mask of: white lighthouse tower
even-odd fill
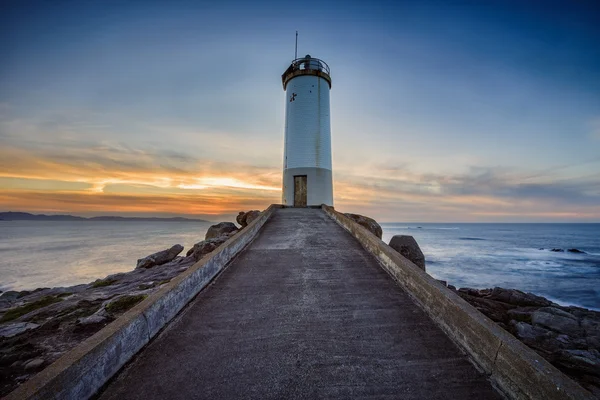
[[[332,166],[330,121],[330,96],[331,80],[329,66],[323,61],[307,55],[303,58],[295,59],[282,76],[283,89],[286,95],[285,131],[282,201],[284,205],[299,207],[327,204],[333,207]]]

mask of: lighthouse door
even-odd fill
[[[294,176],[294,207],[307,207],[307,175],[301,176]]]

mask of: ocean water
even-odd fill
[[[394,234],[413,235],[425,254],[428,273],[457,287],[487,288],[497,286],[520,289],[541,295],[559,303],[578,305],[589,308],[600,309],[600,224],[429,224],[383,223],[383,239],[387,244]],[[135,268],[137,259],[179,243],[187,249],[202,239],[211,223],[183,222],[99,221],[54,222],[26,221],[0,221],[0,290],[28,290],[40,287],[66,286],[89,282],[113,273],[129,271]],[[588,254],[560,253],[550,252],[551,248],[577,248]]]
[[[213,223],[190,222],[97,221],[0,221],[0,290],[29,290],[41,287],[67,286],[90,282],[114,273],[132,271],[135,267],[138,259],[177,244],[184,245],[184,254],[195,243],[204,239],[207,229]]]
[[[581,306],[600,310],[600,224],[445,224],[383,223],[383,240],[388,243],[392,236],[397,234],[410,235],[416,239],[425,255],[427,272],[433,276],[457,287],[489,288],[497,286],[522,290],[546,297],[560,304]],[[579,254],[565,252],[551,252],[552,248],[570,249],[574,247],[587,253]]]

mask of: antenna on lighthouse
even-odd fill
[[[294,60],[297,59],[297,55],[298,39],[298,31],[296,31],[296,35],[295,48],[295,55]]]

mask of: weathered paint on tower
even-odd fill
[[[286,95],[285,132],[282,204],[292,206],[333,205],[330,117],[330,96],[331,80],[329,68],[326,63],[308,56],[294,60],[282,76],[283,87]]]

